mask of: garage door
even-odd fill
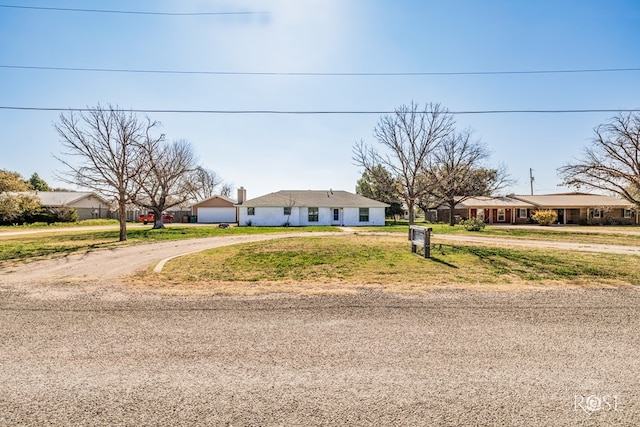
[[[202,223],[232,223],[236,222],[236,207],[201,207],[197,209],[197,222]]]

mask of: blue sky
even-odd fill
[[[0,66],[29,66],[159,70],[332,73],[522,71],[628,68],[640,68],[640,2],[633,0],[542,0],[538,1],[392,0],[182,0],[99,1],[95,0],[0,0],[0,5],[9,5],[161,12],[208,12],[255,11],[269,14],[198,16],[170,16],[29,10],[0,7]],[[388,111],[413,101],[440,103],[451,111],[531,109],[640,109],[640,71],[548,74],[413,76],[310,76],[180,75],[11,69],[0,67],[0,106],[77,108],[111,103],[125,109],[204,110],[295,110]],[[186,139],[194,145],[202,165],[214,170],[236,187],[245,186],[250,198],[282,189],[338,189],[353,191],[361,172],[351,161],[351,148],[357,140],[375,143],[371,133],[380,115],[237,115],[154,113],[148,116],[163,123],[161,131],[170,139]],[[564,191],[555,170],[579,154],[593,134],[593,128],[613,115],[607,112],[574,114],[491,114],[455,115],[458,128],[471,128],[492,152],[491,165],[505,164],[516,182],[510,192],[529,194],[529,167],[535,171],[534,191],[539,194]],[[0,110],[0,168],[14,170],[27,177],[36,172],[51,184],[59,186],[54,174],[63,167],[52,157],[63,149],[53,128],[59,112]]]

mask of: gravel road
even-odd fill
[[[274,238],[272,234],[169,242],[97,251],[0,270],[0,426],[43,425],[220,425],[247,426],[251,425],[500,426],[640,426],[640,288],[504,292],[435,291],[420,297],[365,291],[350,296],[173,297],[130,291],[118,284],[118,278],[170,256],[217,246]]]
[[[211,425],[247,426],[268,425],[301,426],[326,425],[418,426],[640,426],[640,316],[640,290],[617,290],[510,292],[437,291],[421,297],[396,296],[366,291],[353,296],[230,298],[160,297],[133,293],[114,301],[97,292],[51,299],[36,298],[17,287],[4,287],[0,293],[0,425],[138,425],[142,426]]]

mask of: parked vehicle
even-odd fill
[[[153,212],[149,212],[146,214],[140,214],[138,218],[138,222],[143,222],[145,225],[151,222],[154,222],[155,217]],[[162,218],[163,222],[172,222],[174,216],[166,212],[162,214]]]

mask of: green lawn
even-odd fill
[[[491,288],[570,286],[634,285],[640,282],[640,269],[636,269],[640,257],[529,249],[523,250],[461,245],[433,245],[431,260],[410,253],[410,244],[399,236],[339,235],[329,237],[279,240],[223,247],[175,259],[167,263],[162,273],[145,272],[136,277],[135,282],[161,288],[222,293],[286,292],[295,289],[324,289],[328,287],[344,291],[351,291],[363,287],[381,287],[388,291],[417,292],[440,287]]]
[[[338,227],[234,227],[223,229],[213,226],[199,226],[175,224],[159,230],[138,226],[128,229],[128,242],[118,242],[118,227],[92,231],[75,230],[71,227],[54,233],[46,232],[12,236],[0,236],[0,266],[19,261],[59,256],[76,252],[149,242],[244,234],[257,234],[291,232],[334,231],[334,236],[289,239],[230,246],[187,256],[170,261],[161,274],[145,272],[132,279],[132,283],[142,283],[146,286],[213,293],[299,292],[301,287],[310,292],[329,289],[333,292],[350,292],[363,287],[381,287],[387,291],[418,292],[438,287],[509,288],[564,286],[603,286],[634,285],[640,283],[639,257],[547,250],[517,249],[461,244],[432,244],[432,258],[427,260],[410,253],[410,244],[406,241],[407,225],[355,228],[356,234],[343,234]],[[545,239],[638,245],[640,236],[623,233],[605,234],[596,229],[592,232],[559,231],[489,227],[482,232],[468,232],[459,226],[433,224],[434,233],[450,233],[534,239]]]
[[[0,263],[21,260],[36,259],[101,248],[157,241],[208,237],[239,234],[272,233],[290,231],[340,231],[335,227],[299,227],[295,228],[273,227],[232,227],[224,230],[214,226],[195,226],[188,224],[172,224],[161,230],[153,230],[148,226],[130,224],[128,232],[128,241],[124,243],[118,242],[118,233],[117,222],[110,220],[89,220],[60,227],[36,225],[32,226],[4,227],[0,230]],[[506,237],[517,239],[550,240],[586,243],[602,243],[622,245],[640,245],[640,234],[629,234],[628,231],[640,231],[638,227],[584,227],[577,231],[568,228],[552,229],[545,227],[533,228],[508,228],[497,226],[489,226],[480,232],[469,232],[459,225],[452,227],[446,224],[418,224],[432,227],[434,235],[443,234]],[[403,223],[384,227],[354,227],[356,234],[380,233],[398,235],[408,233],[408,224]],[[78,226],[89,225],[110,225],[114,227],[96,231],[74,230]],[[29,234],[14,236],[3,235],[3,231],[12,231],[21,230],[36,231],[42,229],[43,233]],[[56,229],[55,233],[44,232]]]

